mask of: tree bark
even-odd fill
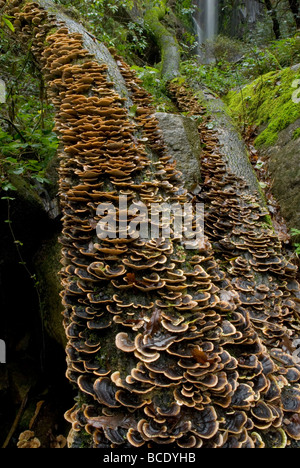
[[[290,8],[293,14],[295,21],[297,29],[298,31],[300,28],[300,14],[299,1],[297,0],[289,0],[289,2]]]

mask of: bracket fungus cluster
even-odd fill
[[[67,377],[79,391],[77,402],[65,415],[72,426],[69,439],[69,447],[85,446],[90,448],[159,446],[165,444],[183,448],[238,448],[281,447],[300,439],[300,366],[284,343],[293,341],[299,330],[296,308],[299,304],[299,290],[294,267],[284,259],[274,234],[259,225],[264,215],[254,198],[241,196],[243,182],[227,172],[213,135],[209,135],[202,163],[206,183],[204,194],[207,213],[206,222],[208,239],[190,249],[184,249],[181,240],[171,233],[169,238],[138,238],[130,235],[129,229],[116,224],[116,236],[103,238],[97,235],[97,226],[103,217],[97,208],[102,203],[117,203],[121,195],[137,207],[141,202],[148,208],[163,201],[182,205],[189,200],[179,172],[166,150],[150,98],[130,68],[112,50],[136,108],[134,117],[129,113],[124,99],[115,90],[107,75],[107,66],[97,62],[85,48],[82,34],[71,32],[37,3],[7,2],[7,12],[14,15],[16,29],[21,41],[32,43],[32,51],[47,81],[48,94],[56,110],[56,129],[61,141],[59,153],[59,193],[62,211],[62,267],[61,271],[63,320],[67,338]],[[178,106],[192,107],[192,100],[181,102],[180,90],[175,90]],[[212,244],[219,246],[226,268],[216,259]],[[121,208],[116,208],[117,221],[122,217]]]

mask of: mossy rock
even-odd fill
[[[36,251],[42,240],[53,227],[52,222],[46,209],[45,201],[39,193],[37,189],[30,184],[28,180],[18,175],[10,175],[9,181],[16,190],[6,192],[2,191],[1,195],[0,212],[0,230],[2,241],[0,251],[2,260],[9,263],[16,262],[17,265],[20,260],[12,234],[8,228],[8,222],[9,220],[15,238],[22,246],[22,255],[28,263]],[[9,197],[9,202],[4,198]]]
[[[233,118],[238,122],[249,125],[256,125],[260,131],[258,136],[255,141],[255,146],[259,148],[272,146],[277,142],[279,133],[286,128],[300,117],[300,104],[293,98],[300,75],[300,69],[285,68],[279,71],[273,71],[261,76],[250,84],[246,86],[239,92],[231,91],[224,99]]]

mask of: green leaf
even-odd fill
[[[16,240],[13,242],[17,245],[23,246],[24,245],[21,241],[17,240]]]
[[[50,182],[46,177],[39,175],[32,175],[32,179],[33,178],[39,182],[42,183],[46,183],[50,184]]]
[[[29,161],[28,159],[28,166],[35,167],[33,168],[38,168],[40,167],[40,163],[39,161],[30,159]]]
[[[291,231],[292,236],[295,236],[300,235],[300,230],[295,228],[292,228]]]
[[[258,161],[255,167],[257,169],[261,169],[264,165],[265,163],[262,161]]]

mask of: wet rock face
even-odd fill
[[[274,195],[279,203],[281,210],[283,216],[287,222],[289,227],[300,229],[300,137],[296,138],[293,137],[294,133],[299,127],[300,123],[300,118],[295,123],[291,125],[286,129],[279,133],[279,137],[276,146],[270,147],[265,152],[268,164],[268,170],[270,175],[273,180],[272,190]]]
[[[201,150],[197,123],[191,118],[180,115],[164,113],[156,113],[160,128],[163,134],[163,138],[170,154],[176,162],[177,168],[182,172],[185,187],[189,190],[191,190],[200,183],[201,177],[201,163],[200,165]]]

